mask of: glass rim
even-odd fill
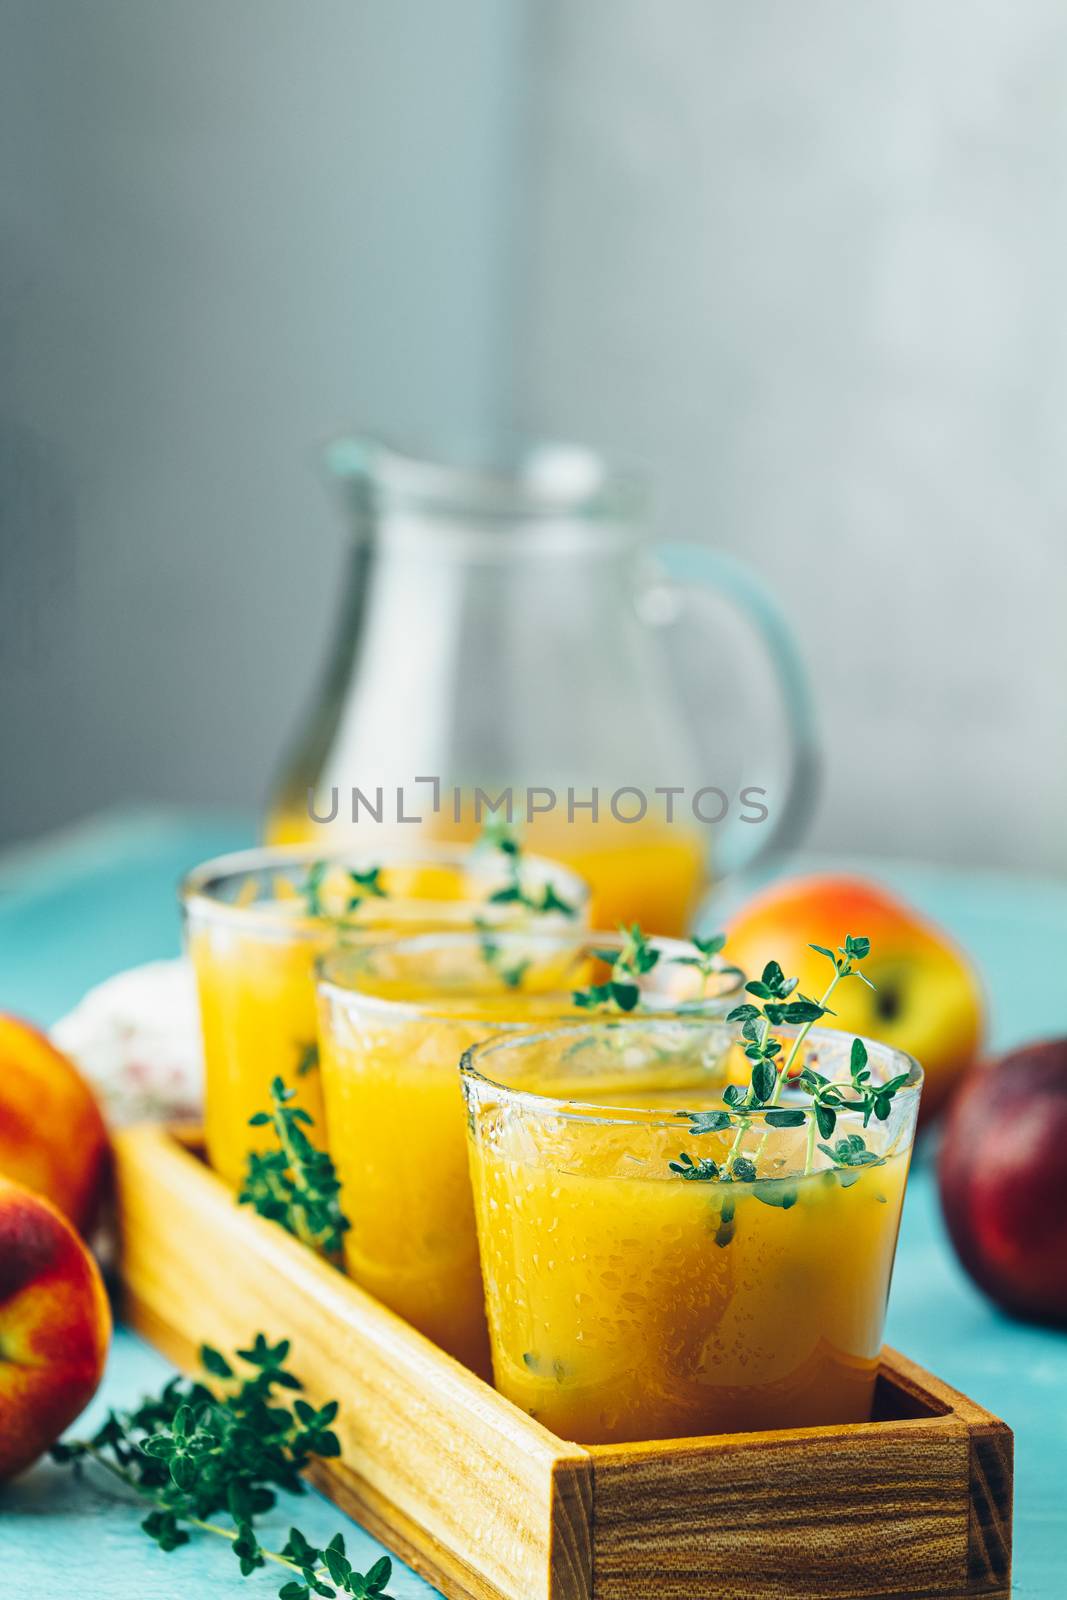
[[[478,848],[477,844],[394,840],[383,851],[337,843],[323,847],[314,843],[254,846],[213,857],[189,870],[178,883],[178,897],[184,913],[252,932],[270,933],[289,932],[295,937],[313,939],[331,923],[353,933],[393,930],[396,922],[318,917],[306,913],[269,915],[268,902],[239,905],[221,899],[209,886],[239,879],[272,868],[309,867],[319,862],[368,870],[372,867],[418,866],[467,868]],[[570,867],[551,858],[523,852],[522,867],[533,867],[538,880],[556,885],[580,915],[587,909],[592,894],[588,882]],[[421,911],[427,917],[445,918],[444,907],[451,907],[457,916],[475,905],[483,919],[494,922],[507,916],[508,906],[466,899],[452,901],[406,897],[381,904],[404,908],[403,917],[415,921]],[[563,914],[539,913],[546,917]]]
[[[594,1100],[544,1094],[534,1089],[518,1088],[499,1081],[474,1064],[496,1053],[520,1050],[611,1029],[632,1031],[668,1027],[696,1032],[717,1024],[727,1026],[719,1019],[698,1015],[645,1014],[606,1018],[600,1023],[575,1022],[508,1037],[491,1036],[463,1051],[459,1068],[465,1096],[469,1085],[486,1087],[516,1105],[541,1117],[558,1117],[598,1124],[672,1127],[680,1118],[708,1111],[708,1107],[635,1108],[599,1104]],[[908,1070],[908,1081],[893,1095],[893,1103],[908,1106],[918,1101],[924,1079],[923,1067],[910,1054],[877,1040],[838,1029],[812,1027],[805,1039],[848,1047],[852,1038],[861,1037],[871,1060],[880,1055],[898,1064],[898,1071]],[[728,1114],[734,1127],[743,1118],[761,1125],[769,1111],[789,1109],[789,1087],[779,1104],[741,1112],[725,1104],[711,1108]],[[851,1126],[861,1120],[858,1111],[836,1107],[838,1125]],[[772,1030],[775,1036],[794,1037],[801,1031],[799,1025],[783,1025]],[[738,1032],[731,1037],[734,1043],[740,1036]]]
[[[436,1016],[459,1022],[480,1022],[487,1020],[472,1011],[442,1009],[441,1002],[449,992],[439,992],[425,999],[391,999],[332,976],[329,969],[357,961],[364,952],[405,949],[415,956],[432,946],[451,948],[478,943],[483,935],[475,928],[375,938],[367,943],[340,944],[315,960],[316,993],[343,1004],[355,1002],[365,1009],[394,1017],[429,1018]],[[733,980],[721,992],[702,1001],[677,1002],[672,1006],[666,996],[661,1005],[627,1014],[606,1013],[576,1025],[597,1028],[615,1020],[692,1020],[698,1023],[724,1023],[726,1012],[743,992],[744,975],[725,962],[717,971]],[[528,950],[532,944],[545,946],[549,950],[572,947],[578,952],[594,952],[599,949],[621,949],[627,935],[588,929],[573,923],[551,927],[528,925],[492,928],[493,940],[502,943],[513,941]],[[697,947],[689,940],[652,935],[647,942],[662,955],[668,951],[698,955]],[[514,1022],[488,1019],[495,1034],[515,1028],[529,1029],[529,1020]],[[485,992],[458,988],[447,997],[456,1001],[485,999]],[[573,1009],[560,1009],[559,1022],[575,1021]],[[551,990],[524,992],[550,998]],[[502,986],[500,993],[525,993]],[[679,1011],[680,1003],[700,1009]]]
[[[533,437],[502,441],[471,456],[397,445],[385,438],[359,432],[332,440],[324,455],[329,472],[349,488],[361,510],[376,506],[456,517],[519,522],[562,517],[578,518],[593,523],[630,520],[642,508],[643,494],[638,477],[613,466],[595,449],[580,444]]]

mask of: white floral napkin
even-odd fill
[[[72,1011],[51,1029],[53,1041],[71,1057],[96,1091],[110,1125],[117,1126],[140,1120],[193,1118],[201,1115],[203,1070],[197,1001],[192,968],[186,959],[153,962],[121,972],[90,990]]]

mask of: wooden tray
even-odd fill
[[[1009,1596],[1013,1434],[1003,1422],[898,1354],[885,1351],[874,1420],[864,1424],[585,1448],[557,1438],[274,1225],[235,1205],[232,1193],[202,1162],[197,1134],[153,1126],[124,1131],[115,1140],[127,1320],[175,1361],[191,1370],[201,1341],[231,1350],[259,1331],[293,1340],[292,1361],[314,1401],[339,1398],[342,1458],[314,1470],[320,1488],[452,1600],[838,1600],[960,1600],[969,1596]]]

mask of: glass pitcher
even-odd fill
[[[345,492],[352,528],[351,569],[334,650],[317,702],[284,768],[269,810],[266,838],[276,844],[354,835],[364,847],[375,837],[472,838],[490,818],[514,823],[530,847],[568,863],[592,883],[594,927],[636,921],[647,931],[676,936],[688,930],[711,872],[716,881],[796,838],[809,813],[817,767],[808,689],[789,630],[759,582],[734,560],[696,544],[648,542],[641,486],[578,446],[539,445],[491,467],[415,459],[369,439],[349,439],[332,446],[328,465]],[[673,665],[663,644],[672,632],[680,645]]]

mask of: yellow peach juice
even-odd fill
[[[524,1016],[530,1026],[547,1014],[531,997],[503,1007],[486,1004],[480,1017],[427,1016],[404,1023],[365,1019],[323,1028],[321,1058],[330,1152],[342,1184],[341,1206],[351,1225],[344,1238],[345,1266],[353,1279],[463,1363],[482,1374],[489,1372],[489,1351],[469,1175],[458,1063],[466,1048]]]
[[[205,1137],[210,1164],[230,1183],[238,1186],[244,1175],[249,1151],[267,1149],[273,1137],[269,1128],[250,1128],[249,1118],[270,1107],[270,1084],[277,1075],[298,1093],[296,1102],[322,1127],[323,1109],[317,1058],[313,974],[315,958],[330,942],[326,932],[293,924],[287,932],[221,930],[215,926],[190,925],[187,943],[197,980],[205,1069]]]
[[[492,1035],[541,1029],[548,1021],[587,1016],[573,1004],[572,989],[587,982],[595,969],[587,948],[620,941],[611,935],[540,935],[515,933],[497,936],[488,960],[480,937],[455,934],[392,941],[328,957],[320,964],[320,1053],[329,1150],[342,1183],[341,1206],[351,1226],[345,1236],[345,1266],[354,1279],[473,1370],[489,1374],[489,1351],[466,1144],[466,1125],[458,1063],[465,1050]]]

